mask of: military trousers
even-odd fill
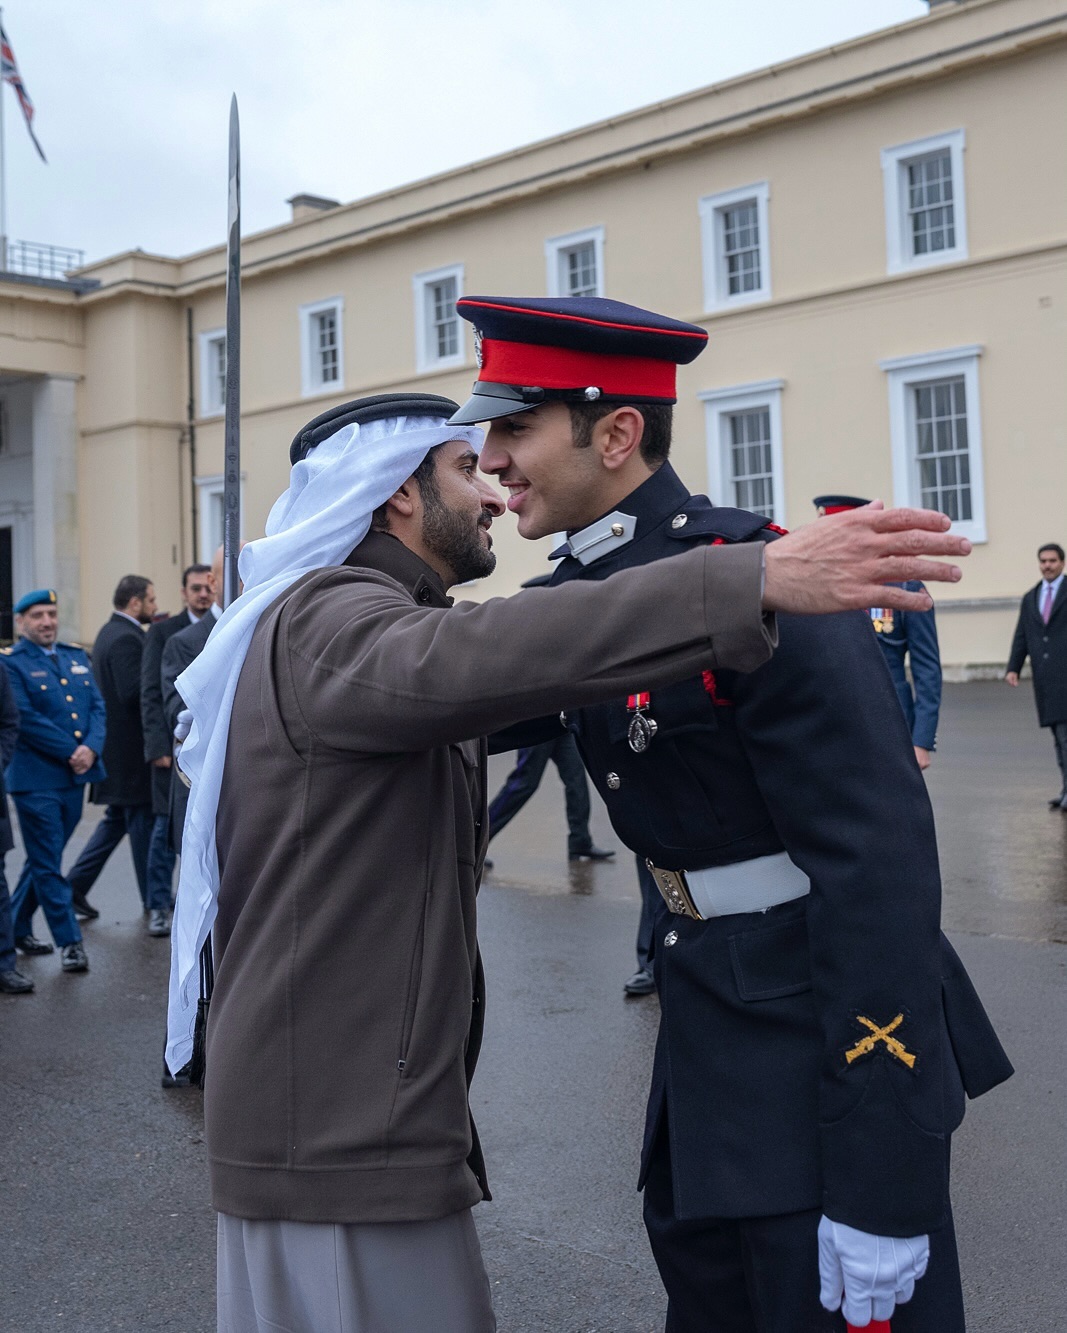
[[[574,856],[585,852],[592,844],[589,826],[591,808],[587,775],[573,738],[569,733],[562,733],[558,739],[518,751],[515,765],[500,790],[489,804],[488,811],[491,838],[501,831],[536,792],[550,760],[555,763],[564,787],[566,814],[568,826],[568,853]]]
[[[11,902],[4,870],[4,854],[0,852],[0,972],[15,970],[17,961],[16,957],[11,909]]]
[[[644,1195],[644,1216],[651,1246],[669,1299],[664,1333],[846,1333],[843,1315],[826,1311],[820,1303],[817,1232],[821,1211],[816,1209],[774,1217],[680,1220],[674,1216],[669,1144],[663,1121],[653,1149]],[[893,1333],[966,1333],[954,1228],[950,1222],[931,1235],[928,1273],[917,1283],[911,1301],[896,1308],[891,1320]]]
[[[83,786],[75,786],[53,790],[13,793],[12,797],[17,813],[26,855],[26,860],[12,896],[11,908],[14,919],[14,935],[17,939],[32,933],[32,918],[38,906],[42,909],[55,944],[60,947],[80,941],[82,936],[73,912],[71,886],[61,872],[62,853],[80,819],[83,806]]]

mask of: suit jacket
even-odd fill
[[[11,820],[4,784],[3,773],[14,753],[19,731],[19,716],[11,683],[6,668],[0,662],[0,864],[5,853],[13,848],[14,844]],[[0,892],[5,891],[0,880]]]
[[[216,622],[214,613],[210,610],[199,621],[172,635],[164,645],[160,672],[162,704],[166,724],[173,748],[173,728],[185,704],[175,686],[175,680],[201,652]],[[180,854],[182,835],[188,802],[188,787],[172,770],[169,798],[171,845]]]
[[[173,729],[179,712],[186,706],[175,686],[176,679],[202,651],[216,622],[214,614],[210,611],[196,623],[171,636],[164,645],[161,662],[161,694],[165,720],[172,746]]]
[[[1040,614],[1040,595],[1044,585],[1044,579],[1023,596],[1007,668],[1008,672],[1019,672],[1029,656],[1033,673],[1035,701],[1041,726],[1047,727],[1067,720],[1067,578],[1065,578],[1054,601],[1049,622],[1046,626]]]
[[[567,712],[568,722],[621,841],[665,870],[717,868],[786,853],[812,883],[810,895],[769,909],[696,920],[660,911],[655,928],[655,966],[662,1016],[647,1119],[643,1174],[665,1115],[669,1126],[675,1211],[681,1219],[774,1215],[820,1207],[833,1219],[875,1234],[905,1236],[934,1231],[948,1218],[947,1143],[964,1112],[964,1090],[974,1097],[1012,1072],[969,979],[940,930],[940,882],[932,811],[901,709],[867,615],[856,612],[829,616],[779,616],[779,645],[772,659],[754,671],[712,670],[656,690],[638,668],[612,702]],[[667,463],[617,507],[636,519],[633,540],[583,566],[565,550],[553,583],[606,579],[629,567],[678,560],[695,545],[775,540],[765,518],[691,496]],[[647,748],[635,752],[627,740],[633,712],[627,696],[647,691],[657,731]]]
[[[171,736],[163,708],[161,680],[161,663],[164,646],[171,637],[193,623],[187,609],[178,614],[153,624],[148,630],[145,641],[141,669],[141,715],[144,738],[144,757],[149,763],[162,757],[172,755]],[[168,814],[171,777],[170,769],[152,767],[151,772],[153,814],[164,815]]]
[[[100,630],[93,647],[93,669],[105,704],[107,716],[107,736],[103,751],[107,777],[95,786],[92,799],[95,803],[124,806],[149,804],[152,800],[150,770],[145,760],[140,704],[142,659],[145,643],[145,631],[116,611]]]

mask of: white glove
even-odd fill
[[[846,1321],[861,1329],[875,1320],[889,1320],[897,1303],[906,1303],[913,1295],[915,1282],[925,1274],[929,1257],[929,1241],[926,1235],[909,1238],[880,1237],[834,1222],[823,1215],[818,1226],[818,1237],[821,1305],[832,1312],[842,1308]]]
[[[174,736],[179,744],[185,741],[190,732],[193,720],[193,715],[191,711],[187,709],[183,709],[178,713],[174,730]]]

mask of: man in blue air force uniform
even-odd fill
[[[668,1333],[818,1333],[893,1315],[894,1333],[961,1333],[964,1317],[948,1190],[949,1137],[963,1117],[964,1102],[1007,1078],[1012,1070],[962,965],[939,929],[940,881],[931,809],[892,683],[863,612],[817,617],[779,616],[779,649],[750,675],[720,670],[649,693],[640,678],[615,702],[564,714],[621,840],[649,861],[664,900],[655,928],[654,965],[662,1009],[640,1177],[649,1237],[669,1296]],[[568,532],[553,582],[608,578],[618,570],[678,554],[698,543],[773,542],[776,529],[763,517],[693,497],[667,461],[676,364],[693,360],[707,342],[704,330],[606,299],[466,298],[457,307],[478,329],[480,374],[470,401],[452,420],[491,423],[480,465],[506,487],[522,536]],[[557,718],[502,732],[498,747],[535,743],[561,725]],[[922,596],[887,587],[884,598],[898,608],[926,604]],[[920,561],[889,576],[939,576]],[[870,511],[826,522],[873,522]]]
[[[105,740],[105,709],[86,653],[74,645],[57,641],[58,609],[55,590],[43,589],[26,594],[15,605],[16,629],[20,639],[13,647],[3,650],[21,720],[17,747],[4,777],[16,808],[27,858],[12,897],[15,943],[22,954],[51,954],[53,946],[32,936],[32,917],[38,905],[42,908],[65,971],[81,972],[89,970],[80,930],[74,915],[70,884],[61,872],[62,853],[81,816],[85,785],[105,778],[105,769],[99,758]]]
[[[907,721],[917,762],[921,770],[928,769],[935,747],[942,691],[942,672],[934,607],[924,611],[897,610],[891,607],[878,606],[870,608],[870,619]],[[868,500],[848,495],[821,495],[812,500],[820,517],[869,505]],[[926,591],[920,582],[913,581],[900,585],[910,591]],[[911,680],[905,668],[906,657],[910,663]]]

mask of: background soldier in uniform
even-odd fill
[[[32,915],[40,904],[56,945],[60,947],[63,971],[88,971],[88,962],[73,909],[71,886],[61,872],[61,855],[82,814],[84,786],[105,777],[106,771],[100,759],[106,736],[104,703],[95,682],[87,655],[74,645],[56,641],[58,622],[56,591],[43,588],[24,595],[14,606],[19,641],[4,653],[20,717],[19,740],[6,773],[6,783],[17,811],[27,859],[12,896],[15,942],[21,952],[32,955],[52,953],[53,947],[32,935]]]
[[[870,609],[870,617],[910,730],[916,758],[921,770],[927,770],[935,748],[942,690],[942,673],[934,607],[924,611],[905,611],[879,605]],[[813,502],[820,516],[851,510],[870,504],[868,500],[846,495],[823,495],[815,498]],[[920,582],[914,581],[902,585],[911,591],[925,590]],[[911,680],[905,668],[906,657],[910,666]]]
[[[962,1333],[964,1319],[948,1192],[948,1138],[963,1116],[964,1091],[975,1096],[1008,1076],[1011,1069],[959,960],[939,930],[940,886],[932,817],[903,717],[864,614],[818,618],[781,616],[779,645],[771,661],[749,674],[709,669],[657,690],[639,667],[611,702],[569,710],[566,718],[621,840],[648,858],[668,909],[658,919],[654,962],[662,1012],[641,1172],[648,1234],[669,1295],[668,1331],[798,1333],[841,1329],[840,1308],[858,1326],[894,1313],[894,1333]],[[453,421],[491,420],[480,466],[507,487],[522,536],[567,532],[554,581],[560,592],[714,543],[737,549],[780,532],[762,516],[720,507],[689,493],[668,463],[675,363],[691,361],[705,345],[706,331],[606,299],[468,298],[456,305],[481,335],[481,372],[472,397]],[[896,587],[877,599],[911,607],[927,599]],[[559,726],[547,717],[525,743]],[[924,575],[922,568],[899,569],[898,580]]]

